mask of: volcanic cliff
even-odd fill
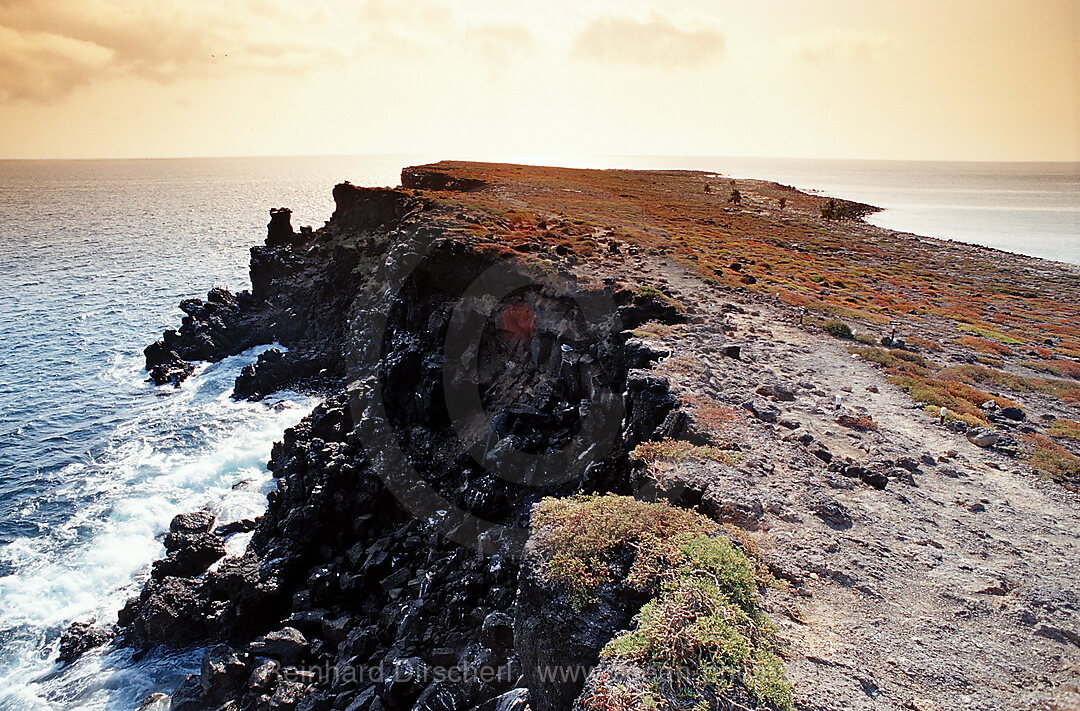
[[[335,212],[324,228],[293,230],[287,208],[272,209],[266,243],[251,249],[251,291],[184,301],[183,325],[146,349],[147,368],[157,384],[181,386],[199,360],[216,360],[274,342],[236,381],[234,397],[258,399],[286,387],[320,393],[324,402],[274,446],[268,466],[278,483],[260,520],[219,525],[208,511],[176,517],[143,591],[120,612],[118,644],[208,645],[202,668],[172,694],[172,709],[520,710],[674,708],[936,709],[1075,708],[1080,701],[1080,596],[1071,562],[1080,556],[1078,271],[1071,267],[879,230],[859,219],[874,208],[810,195],[782,185],[692,172],[581,171],[520,166],[445,163],[405,169],[397,190],[337,185]],[[65,638],[67,659],[101,635],[79,626]],[[255,531],[242,556],[225,557],[225,537]]]

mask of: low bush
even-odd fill
[[[1080,488],[1080,458],[1070,452],[1044,435],[1037,434],[1025,435],[1025,441],[1034,448],[1029,456],[1029,464],[1035,469],[1045,472],[1053,479],[1073,490]]]
[[[876,364],[888,370],[897,371],[912,372],[921,375],[927,375],[933,366],[923,357],[919,354],[899,349],[892,349],[888,350],[875,347],[853,347],[848,350],[863,359]]]
[[[639,295],[647,300],[656,301],[665,304],[673,308],[679,313],[685,313],[687,310],[686,306],[678,299],[667,294],[655,287],[647,285],[641,287],[638,291]]]
[[[1036,362],[1025,362],[1024,365],[1038,371],[1045,372],[1063,378],[1067,378],[1075,380],[1080,380],[1080,363],[1072,361],[1060,360],[1048,360]]]
[[[1051,395],[1067,402],[1080,402],[1080,387],[1070,381],[1053,379],[1032,378],[997,369],[968,364],[969,365],[951,366],[942,370],[937,376],[943,379],[949,379],[979,385],[987,384],[1019,392],[1037,392]],[[999,404],[1003,404],[1002,399],[997,397]]]
[[[955,412],[946,408],[945,423],[956,421],[962,421],[970,427],[982,426],[986,424],[985,420],[981,419],[969,414],[963,414]],[[926,405],[924,411],[931,417],[936,420],[940,420],[940,406]]]
[[[996,400],[1002,407],[1016,404],[1003,398],[996,398],[967,384],[912,374],[888,376],[888,380],[908,393],[915,401],[938,408],[944,406],[959,415],[967,415],[984,425],[986,421],[986,414],[980,406],[988,400]]]
[[[853,332],[850,326],[846,323],[837,319],[831,319],[823,322],[822,327],[825,332],[835,337],[845,339],[853,339]]]
[[[662,460],[682,461],[688,458],[706,459],[729,464],[734,464],[738,457],[736,452],[709,445],[694,445],[687,441],[666,438],[660,441],[648,441],[640,444],[631,452],[631,457],[640,461],[651,462]]]
[[[675,326],[656,321],[648,321],[632,331],[633,336],[640,338],[650,338],[663,339],[674,334],[676,330]]]
[[[1024,343],[1024,341],[992,327],[984,325],[965,323],[960,323],[956,326],[960,331],[980,336],[986,339],[991,339],[1005,344],[1014,345],[1019,345]]]
[[[665,707],[690,708],[717,702],[731,692],[785,711],[793,708],[791,689],[774,643],[772,626],[757,606],[757,586],[753,567],[744,555],[720,535],[719,527],[705,517],[660,503],[648,503],[621,496],[605,495],[543,500],[533,513],[534,544],[547,562],[545,573],[571,591],[571,601],[582,606],[602,583],[612,581],[629,553],[632,557],[624,582],[630,587],[655,596],[640,610],[635,627],[614,637],[601,652],[602,663],[637,665],[649,674],[648,695],[602,678],[582,704],[591,711],[609,711],[632,696],[641,708]]]

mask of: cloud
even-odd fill
[[[94,73],[102,71],[113,59],[113,52],[96,44],[46,32],[20,32],[0,26],[0,99],[17,99],[46,102],[57,96],[63,95],[87,81]]]
[[[887,56],[893,49],[893,40],[885,35],[875,35],[848,29],[830,27],[816,33],[797,38],[789,47],[800,60],[812,63],[847,62],[860,62],[878,60]]]
[[[401,60],[420,58],[427,62],[441,62],[443,57],[455,60],[463,56],[478,59],[491,70],[498,71],[508,62],[532,53],[537,47],[536,37],[526,25],[509,22],[493,22],[469,23],[467,18],[452,11],[448,5],[434,0],[411,0],[407,2],[388,0],[368,0],[354,7],[349,16],[355,23],[355,54],[373,58]]]
[[[405,2],[398,0],[367,0],[358,7],[359,17],[363,23],[382,27],[389,26],[420,28],[428,30],[436,30],[447,27],[453,21],[453,14],[447,6],[433,0],[412,0]]]
[[[532,32],[526,26],[507,24],[483,26],[469,29],[464,36],[464,42],[469,49],[477,53],[484,62],[494,68],[533,52],[536,47],[536,41]]]
[[[192,77],[221,75],[224,71],[302,71],[345,58],[344,54],[311,30],[313,18],[325,26],[328,17],[318,9],[306,10],[280,0],[216,3],[202,1],[145,3],[134,0],[60,1],[41,4],[32,0],[0,0],[0,100],[19,99],[46,102],[62,98],[76,88],[100,79],[122,76],[137,76],[164,83]]]
[[[574,56],[585,59],[617,63],[670,68],[698,66],[723,54],[725,47],[724,33],[712,27],[685,28],[677,26],[662,15],[654,14],[648,19],[644,20],[623,16],[609,16],[596,18],[588,22],[575,39],[572,50]]]

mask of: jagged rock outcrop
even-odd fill
[[[316,233],[306,229],[294,232],[288,208],[273,208],[265,244],[251,248],[250,275],[253,289],[236,293],[218,287],[210,291],[206,299],[187,299],[179,305],[186,315],[179,330],[167,330],[159,340],[145,349],[147,369],[154,383],[179,385],[194,369],[195,361],[217,361],[257,345],[276,342],[290,351],[278,360],[269,354],[242,374],[235,396],[255,399],[282,387],[297,386],[315,390],[326,388],[343,378],[342,347],[346,325],[344,320],[356,291],[355,283],[363,278],[365,258],[380,250],[377,243],[411,211],[420,208],[420,202],[401,190],[364,189],[344,183],[333,189],[337,207],[329,227]],[[357,232],[365,234],[361,240],[351,238]]]
[[[541,573],[538,556],[531,550],[524,560],[520,577],[515,620],[515,642],[534,711],[567,711],[580,693],[589,673],[599,660],[600,651],[617,630],[626,629],[645,599],[620,585],[605,585],[583,609],[576,609],[569,603],[565,591],[545,580]]]
[[[110,626],[76,621],[70,624],[61,636],[57,661],[63,664],[69,664],[74,662],[86,652],[91,649],[102,646],[112,640],[115,630]]]
[[[781,216],[768,206],[776,187],[741,180],[742,207],[718,206],[700,196],[700,176],[443,164],[405,170],[402,190],[336,187],[334,217],[322,230],[293,230],[286,210],[273,210],[265,244],[251,249],[251,293],[218,291],[184,304],[185,322],[146,350],[151,378],[179,384],[198,360],[216,360],[253,346],[272,345],[237,378],[234,396],[257,399],[286,386],[318,391],[325,402],[275,446],[269,465],[279,483],[260,521],[171,533],[168,557],[120,616],[122,641],[135,646],[208,644],[204,666],[173,694],[173,708],[522,711],[526,708],[592,708],[604,700],[638,708],[644,695],[610,694],[647,683],[635,661],[609,655],[583,679],[616,627],[634,628],[635,598],[617,589],[585,614],[562,605],[528,559],[518,564],[530,508],[541,497],[596,491],[630,492],[696,510],[760,556],[758,573],[786,581],[762,594],[782,635],[800,709],[875,708],[886,700],[922,708],[924,696],[943,708],[1033,706],[1076,695],[1065,666],[1076,660],[1075,602],[1060,594],[1070,579],[1052,553],[1075,549],[1075,512],[1049,483],[1030,483],[1011,459],[1046,428],[1048,409],[1073,422],[1077,417],[1042,394],[983,405],[977,418],[992,426],[998,440],[982,448],[958,436],[975,428],[961,421],[933,427],[873,370],[783,305],[800,296],[847,297],[879,314],[879,287],[908,289],[878,269],[884,244],[896,254],[918,255],[952,302],[969,298],[950,284],[966,251],[956,246],[924,248],[905,236],[821,222],[820,197],[782,190],[792,204]],[[923,316],[928,333],[960,364],[982,362],[954,351],[955,324]],[[218,560],[218,539],[235,530],[255,533],[243,556]],[[566,687],[538,677],[538,669],[575,669]],[[998,276],[966,282],[994,298]],[[903,357],[900,372],[918,373],[920,360]],[[931,347],[913,337],[904,355]],[[946,249],[948,272],[931,264]],[[852,272],[832,284],[839,263]],[[1008,333],[1027,331],[1006,318]],[[1029,545],[1033,529],[1047,545]],[[65,649],[80,646],[76,629]]]
[[[483,180],[455,175],[449,172],[436,169],[430,166],[405,167],[401,175],[402,187],[413,189],[459,191],[468,192],[482,189],[486,184]]]
[[[312,234],[293,233],[285,210],[273,211],[266,245],[252,248],[252,293],[221,292],[186,304],[184,325],[148,349],[148,362],[179,368],[171,358],[215,360],[259,343],[278,342],[238,375],[234,396],[256,399],[283,387],[309,387],[327,394],[324,402],[274,446],[268,466],[277,482],[244,556],[216,561],[222,550],[212,524],[195,515],[177,518],[150,581],[119,615],[125,641],[140,647],[213,641],[200,674],[187,680],[174,695],[174,708],[217,708],[225,698],[246,709],[270,702],[312,709],[526,709],[512,614],[518,587],[518,555],[532,504],[543,496],[628,488],[626,454],[643,439],[675,434],[686,423],[668,416],[677,406],[661,378],[627,372],[627,356],[643,365],[640,346],[624,347],[628,331],[646,320],[684,320],[672,300],[545,270],[444,229],[408,191],[341,186],[333,190],[337,208],[328,226]],[[594,624],[597,641],[633,612],[627,608]],[[437,511],[420,510],[433,499],[444,502]]]

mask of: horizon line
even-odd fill
[[[716,154],[583,154],[574,156],[551,154],[469,158],[455,157],[444,157],[430,162],[462,162],[534,165],[540,167],[564,167],[554,163],[534,162],[558,159],[584,160],[597,159],[686,159],[815,161],[962,164],[1080,164],[1080,159],[966,159],[944,158],[862,158],[813,156],[722,155]],[[315,153],[307,154],[219,155],[178,156],[88,157],[0,157],[0,162],[109,162],[235,160],[348,158],[388,159],[407,158],[425,158],[431,154],[419,153]]]

